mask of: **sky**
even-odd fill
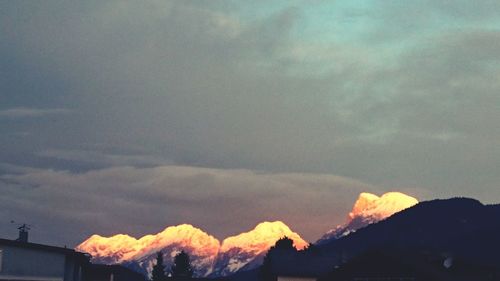
[[[126,233],[136,236],[158,232],[170,225],[189,222],[220,239],[252,228],[260,221],[280,219],[310,242],[343,221],[361,191],[379,194],[397,189],[422,200],[460,196],[473,197],[485,203],[500,203],[500,1],[464,1],[347,0],[325,1],[110,1],[0,1],[0,227],[0,237],[15,238],[18,232],[10,220],[32,224],[31,240],[49,244],[74,246],[93,233],[108,235]]]

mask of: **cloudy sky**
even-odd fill
[[[106,234],[127,233],[137,236],[160,231],[166,226],[185,222],[193,224],[220,238],[250,229],[259,221],[281,219],[311,242],[343,220],[360,191],[380,193],[398,189],[423,200],[456,196],[474,197],[485,203],[500,203],[500,1],[450,1],[353,1],[209,1],[1,1],[0,6],[0,237],[16,237],[16,230],[9,220],[33,224],[33,241],[73,246],[92,233]]]

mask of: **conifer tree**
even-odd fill
[[[164,281],[166,280],[165,269],[164,270],[165,267],[163,263],[163,255],[161,251],[160,251],[158,252],[157,253],[157,259],[156,263],[153,267],[152,272],[152,276],[151,280],[154,281]]]
[[[286,236],[279,239],[272,248],[274,249],[281,250],[291,250],[296,251],[296,249],[294,246],[294,241]]]
[[[272,269],[271,259],[272,251],[271,253],[270,249],[264,257],[263,263],[260,267],[259,272],[259,280],[262,281],[273,281],[277,279],[273,276]]]
[[[171,273],[172,277],[192,277],[193,273],[193,270],[190,263],[190,259],[188,254],[183,251],[182,251],[174,257],[174,264],[172,265],[170,273]]]
[[[293,244],[293,240],[285,236],[276,241],[275,245],[270,248],[266,254],[264,258],[263,263],[260,268],[259,276],[261,281],[276,281],[276,276],[273,271],[273,259],[276,259],[279,253],[288,253],[297,251]]]

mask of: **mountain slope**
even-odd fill
[[[361,193],[354,205],[352,210],[349,214],[346,222],[329,231],[315,243],[319,245],[327,243],[332,240],[340,238],[368,225],[385,219],[396,213],[413,206],[419,203],[417,199],[399,192],[388,192],[379,197],[379,196],[369,193]]]
[[[121,263],[130,259],[138,252],[138,240],[130,236],[122,234],[119,234],[111,237],[103,237],[99,235],[93,235],[76,247],[75,250],[91,254],[93,261],[97,261],[101,263],[110,264]]]
[[[289,268],[293,260],[301,262],[291,267],[296,269],[295,276],[321,275],[332,270],[332,266],[342,264],[367,252],[390,253],[398,253],[400,257],[422,256],[434,258],[450,258],[460,260],[467,264],[490,267],[497,267],[500,263],[500,221],[500,205],[483,205],[477,200],[465,198],[455,198],[451,199],[426,201],[397,213],[384,220],[369,225],[355,232],[337,239],[332,239],[323,244],[314,246],[305,252],[291,253],[273,262],[285,268]],[[301,255],[306,255],[307,259],[301,261]],[[240,281],[234,277],[231,281]]]
[[[186,251],[191,258],[195,276],[209,276],[214,277],[227,276],[239,271],[254,269],[260,265],[266,252],[279,239],[286,236],[293,240],[297,249],[304,249],[308,243],[281,221],[259,223],[253,230],[224,239],[222,244],[215,238],[199,229],[187,224],[170,227],[155,235],[147,235],[139,239],[122,234],[109,237],[94,235],[76,247],[77,250],[90,253],[93,257],[94,262],[107,264],[120,263],[147,275],[150,273],[155,260],[155,254],[158,250],[163,252],[167,270],[169,269],[175,254],[182,250]],[[323,238],[319,240],[318,245],[329,245],[334,241],[370,224],[377,222],[418,203],[417,199],[398,192],[390,192],[379,197],[369,193],[361,193],[348,216],[347,222],[326,234]]]
[[[454,198],[445,200],[435,200],[424,202],[395,214],[387,219],[363,228],[352,234],[319,246],[324,255],[334,255],[340,253],[346,258],[352,257],[364,251],[373,249],[384,250],[391,249],[401,251],[426,251],[452,254],[487,264],[500,264],[500,258],[497,254],[500,250],[500,205],[483,205],[477,200],[465,198]]]

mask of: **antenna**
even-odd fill
[[[28,243],[28,232],[31,228],[33,226],[25,223],[17,223],[16,221],[12,220],[11,219],[11,224],[15,224],[16,225],[18,230],[19,230],[19,236],[16,240],[16,241]]]
[[[23,224],[19,226],[18,229],[22,231],[29,231],[31,229],[31,225],[27,224]]]
[[[35,226],[29,224],[17,222],[18,221],[11,220],[10,222],[11,224],[15,224],[20,231],[22,229],[27,231],[29,230],[33,227]]]

